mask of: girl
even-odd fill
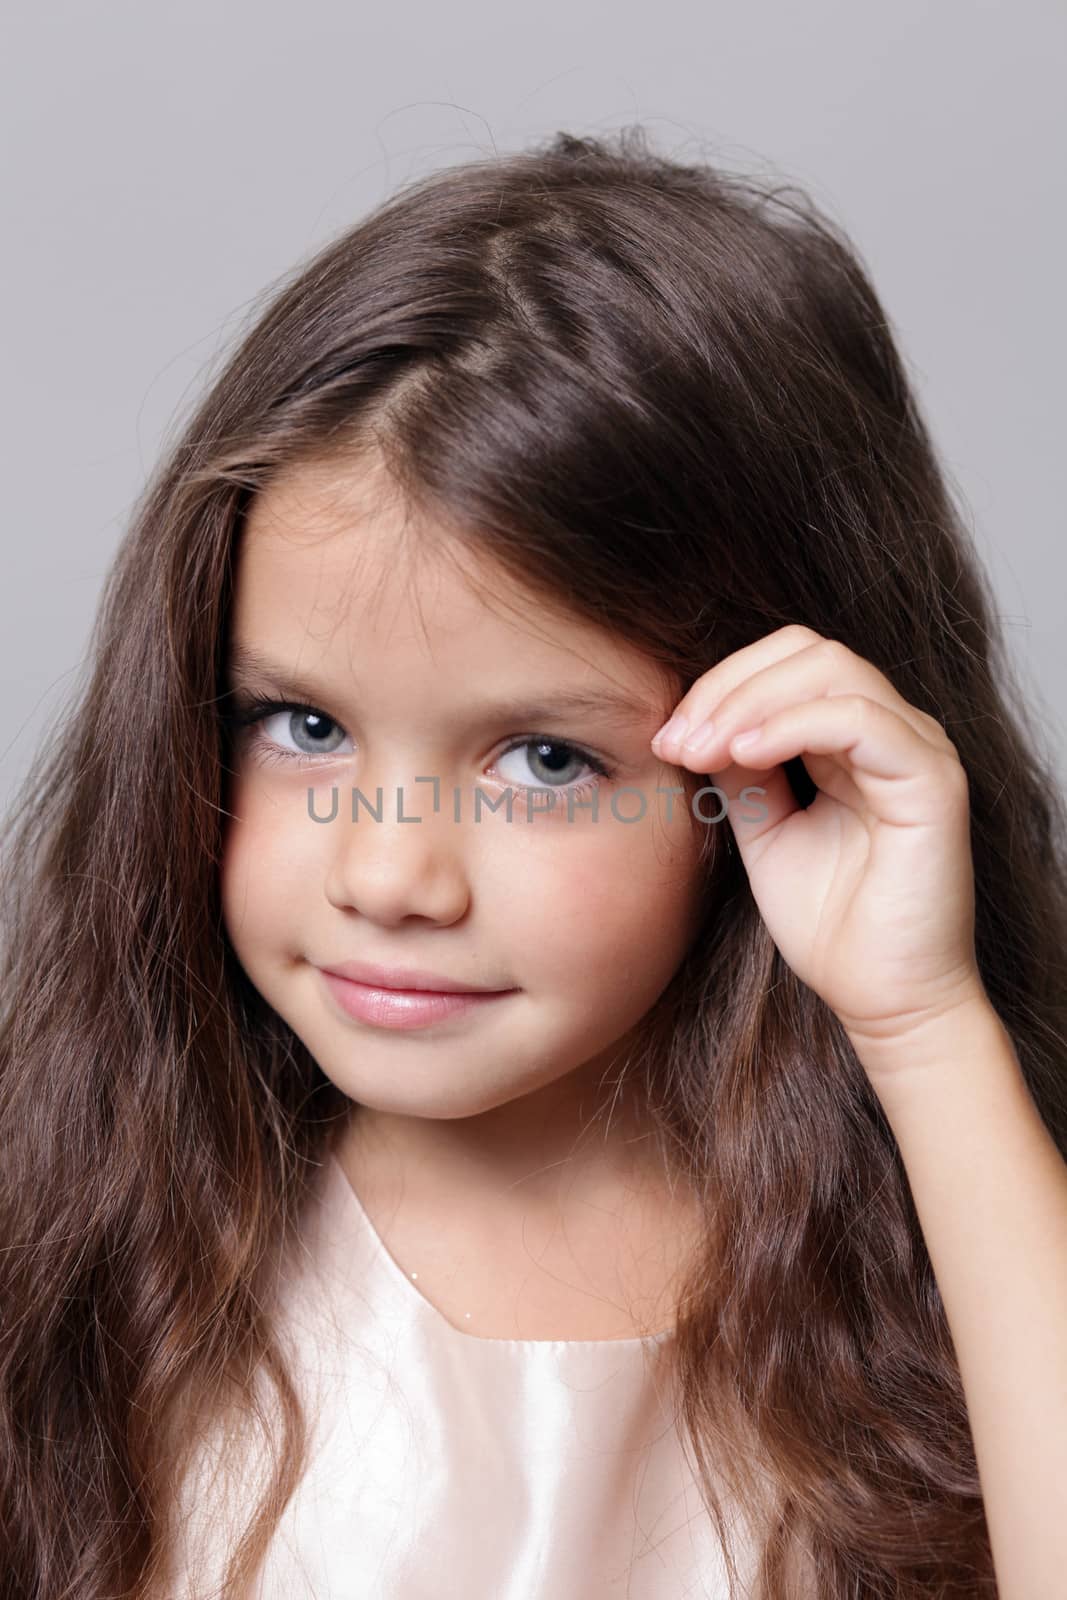
[[[846,240],[803,196],[657,156],[635,127],[615,141],[570,138],[416,181],[303,267],[263,311],[145,492],[106,585],[86,692],[29,777],[8,838],[2,1032],[0,1559],[10,1595],[56,1598],[205,1594],[531,1597],[1052,1597],[1067,1559],[1067,1099],[1063,1023],[1067,891],[1062,802],[995,631],[992,599],[948,492],[877,297]]]

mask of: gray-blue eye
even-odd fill
[[[261,737],[268,738],[267,729],[271,722],[279,722],[288,736],[293,739],[300,754],[307,755],[336,754],[339,745],[347,736],[337,723],[327,716],[310,708],[296,708],[280,712],[263,720]]]
[[[580,790],[596,787],[596,782],[570,783],[566,781],[569,774],[576,776],[574,770],[591,769],[597,776],[608,776],[608,769],[598,759],[563,740],[545,737],[537,737],[517,742],[508,748],[497,761],[498,769],[507,757],[519,751],[535,751],[533,762],[526,760],[527,771],[533,773],[532,777],[511,777],[501,768],[505,782],[517,784],[521,787],[573,789]]]
[[[258,698],[246,704],[242,702],[230,719],[232,727],[240,733],[248,730],[258,760],[267,762],[292,760],[297,761],[318,756],[331,756],[338,753],[337,734],[343,739],[348,737],[334,720],[311,706],[272,699]],[[296,749],[287,748],[283,741],[288,737],[296,745]],[[271,734],[267,730],[272,721],[281,725]]]

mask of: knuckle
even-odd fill
[[[796,623],[792,623],[785,626],[781,631],[781,636],[791,642],[808,645],[817,644],[822,637],[807,625]]]
[[[819,641],[818,650],[823,659],[835,668],[842,668],[850,658],[850,653],[846,646],[836,639],[828,639],[824,638]]]
[[[931,714],[921,710],[917,710],[917,714],[924,727],[930,731],[942,736],[946,738],[944,726],[936,717]]]

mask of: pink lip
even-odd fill
[[[401,989],[374,986],[339,975],[335,969],[320,969],[330,993],[344,1012],[357,1020],[394,1029],[410,1030],[445,1021],[488,1005],[515,991]]]
[[[365,962],[345,961],[323,966],[321,971],[362,985],[405,992],[420,991],[455,994],[491,994],[509,991],[470,984],[421,969],[404,969]]]

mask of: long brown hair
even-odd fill
[[[0,1021],[0,1561],[12,1595],[52,1600],[152,1595],[164,1569],[169,1514],[196,1418],[227,1402],[254,1412],[256,1373],[269,1376],[284,1424],[268,1487],[234,1553],[233,1584],[252,1574],[308,1458],[306,1419],[269,1315],[268,1278],[346,1099],[248,981],[224,935],[217,886],[228,772],[223,683],[234,544],[251,496],[292,463],[375,451],[410,504],[516,576],[647,651],[685,688],[718,659],[788,622],[834,636],[877,665],[909,701],[944,722],[971,786],[979,966],[1045,1123],[1067,1153],[1063,1016],[1067,905],[1064,810],[1047,748],[1011,672],[988,589],[907,380],[886,316],[852,245],[801,191],[657,155],[638,125],[609,140],[560,135],[526,151],[446,169],[405,187],[277,286],[144,490],[104,587],[87,681],[43,745],[5,828],[3,994]],[[994,1595],[991,1555],[958,1366],[900,1156],[876,1099],[834,1016],[781,960],[757,911],[727,828],[707,855],[709,918],[648,1024],[644,1070],[664,1145],[704,1197],[708,1241],[680,1303],[675,1354],[681,1407],[711,1514],[728,1546],[714,1474],[752,1508],[774,1491],[764,1550],[764,1593],[782,1597],[799,1550],[830,1600]],[[803,763],[790,764],[800,799],[812,798]]]

